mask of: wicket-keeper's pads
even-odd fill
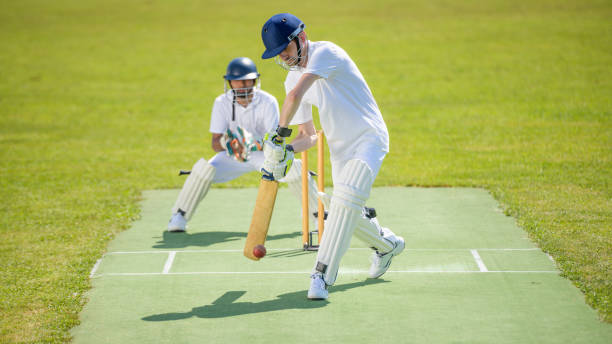
[[[264,174],[271,175],[276,180],[282,179],[291,168],[294,158],[293,148],[289,145],[285,145],[283,138],[282,138],[276,134],[271,134],[269,133],[265,135],[263,149],[265,159],[263,164],[262,171]]]
[[[326,283],[330,285],[335,282],[341,259],[350,245],[351,238],[358,220],[361,216],[364,205],[369,196],[373,180],[373,173],[367,164],[361,160],[353,159],[344,166],[334,184],[333,191],[326,228],[321,239],[318,251],[317,260],[313,273],[321,272]]]
[[[186,220],[190,220],[198,204],[205,196],[209,189],[215,174],[215,167],[210,164],[203,158],[196,162],[187,178],[172,210],[173,214],[179,211],[179,209],[184,212]]]
[[[331,196],[325,192],[319,191],[317,193],[318,198],[323,202],[324,206],[325,209],[329,209],[331,200]]]
[[[357,224],[354,235],[359,239],[378,252],[383,253],[391,251],[394,247],[392,242],[387,239],[389,230],[380,226],[376,217],[372,217],[366,210],[368,208],[364,208],[361,215],[357,221]]]
[[[301,174],[302,168],[302,161],[299,159],[295,159],[285,178],[279,181],[287,183],[288,187],[301,203],[302,201],[302,178]],[[310,219],[314,223],[315,219],[313,213],[318,211],[318,191],[316,183],[309,173],[308,176],[308,211]]]

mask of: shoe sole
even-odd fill
[[[169,232],[173,232],[175,233],[180,232],[184,232],[187,230],[183,229],[170,229],[166,230]]]
[[[307,298],[310,300],[316,301],[325,300],[327,299],[327,295],[326,297],[314,297],[308,296]]]

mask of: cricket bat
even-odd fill
[[[257,260],[261,259],[253,255],[253,248],[257,245],[264,245],[273,211],[279,185],[277,181],[272,179],[265,175],[264,175],[261,180],[256,200],[252,219],[248,233],[244,250],[244,256],[253,260]]]

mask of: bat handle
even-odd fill
[[[191,171],[185,170],[180,170],[179,172],[179,176],[186,175],[192,174],[191,173]]]

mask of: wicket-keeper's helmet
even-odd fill
[[[293,15],[288,13],[281,13],[273,16],[264,24],[261,33],[263,42],[266,49],[262,56],[263,60],[274,57],[282,52],[293,39],[297,37],[298,34],[304,30],[305,24],[300,19]]]
[[[250,59],[246,57],[239,57],[234,59],[228,64],[226,74],[224,77],[227,80],[242,80],[257,79],[260,75],[257,70],[255,63]]]

